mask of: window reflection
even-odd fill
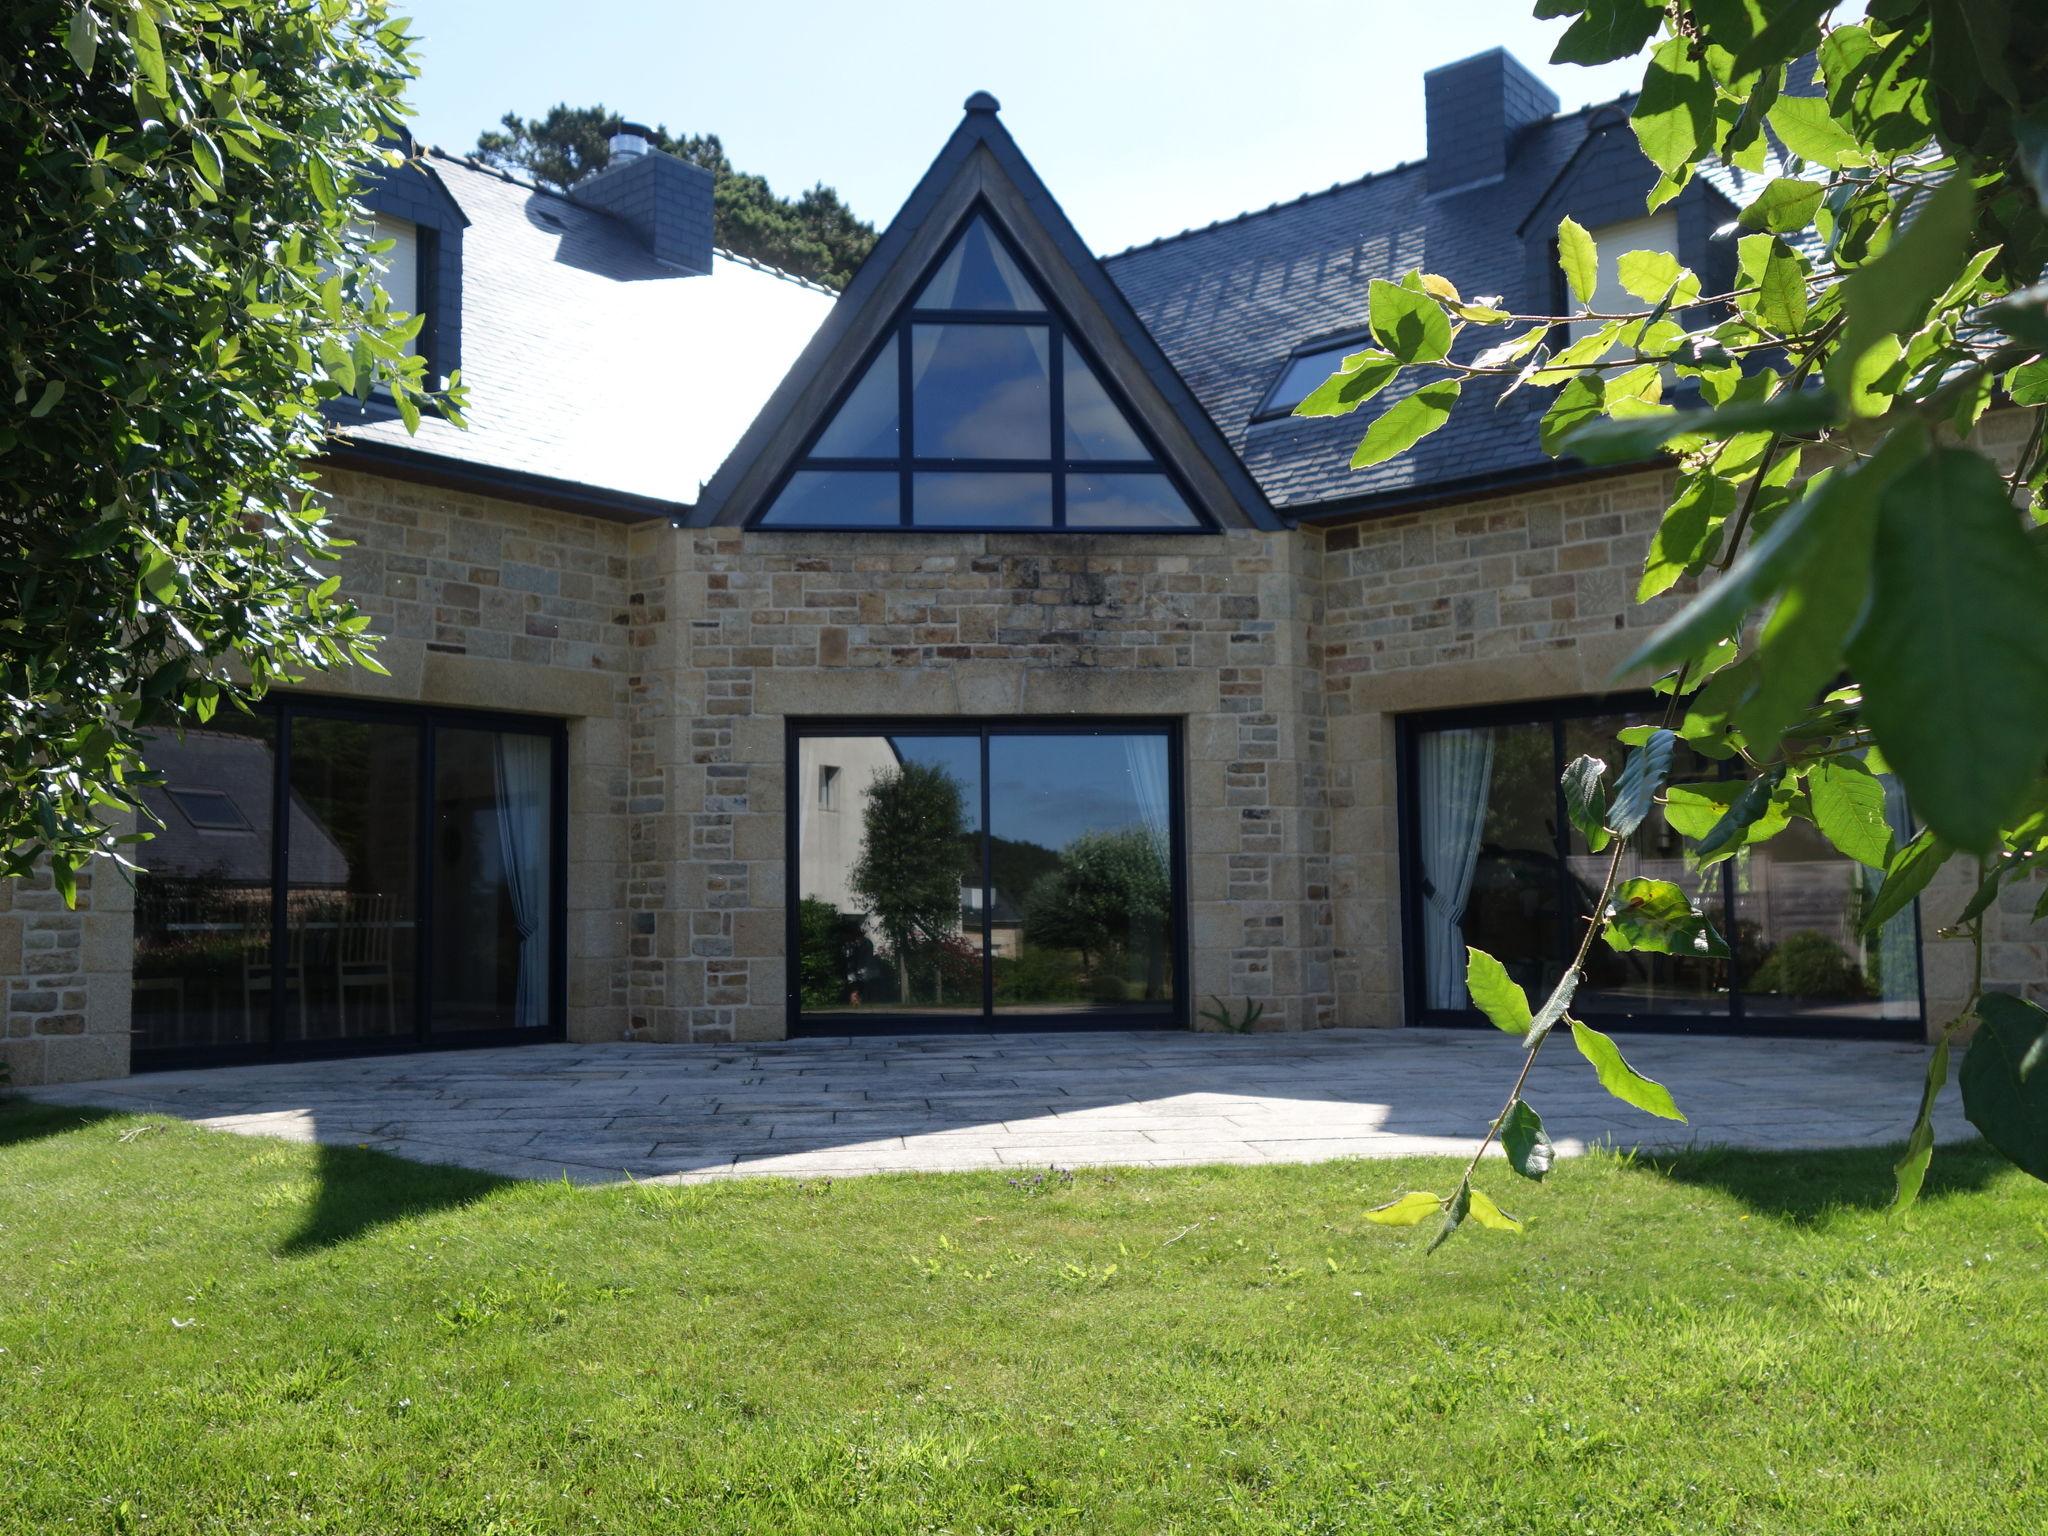
[[[919,458],[1045,459],[1050,451],[1050,331],[1037,325],[921,324],[912,327],[911,370],[915,451]]]
[[[413,1033],[418,875],[416,817],[419,789],[419,730],[412,726],[309,716],[292,720],[289,765],[291,819],[287,843],[286,940],[279,976],[264,975],[261,986],[284,988],[283,1039],[290,1041],[390,1037]]]
[[[179,735],[170,731],[146,732],[145,757],[163,783],[142,787],[139,797],[160,824],[138,854],[132,1008],[134,1044],[143,1049],[240,1045],[267,1040],[272,878],[272,789],[275,769],[273,724],[268,718],[232,717]]]
[[[551,740],[528,734],[445,728],[436,731],[433,840],[434,944],[433,1028],[443,1032],[542,1027],[549,1019],[552,863],[550,828],[553,765]]]
[[[990,775],[984,796],[980,735],[804,736],[797,750],[797,993],[805,1020],[904,1015],[982,1016],[985,985],[997,1014],[1167,1016],[1175,1009],[1175,903],[1172,879],[1168,740],[1163,733],[1009,733],[992,729],[986,744]]]

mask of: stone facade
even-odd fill
[[[357,542],[342,563],[345,588],[375,619],[389,678],[357,673],[319,679],[320,692],[563,717],[570,722],[569,1031],[572,1038],[715,1042],[775,1038],[785,1030],[785,723],[813,717],[1176,717],[1184,722],[1192,997],[1260,1000],[1266,1029],[1398,1025],[1404,1016],[1394,754],[1396,720],[1417,709],[1581,697],[1612,689],[1618,661],[1681,597],[1637,607],[1631,597],[1668,477],[1644,472],[1317,530],[1176,537],[765,533],[613,523],[363,475],[330,477],[341,526]],[[82,883],[77,913],[37,882],[0,883],[0,1058],[22,1084],[125,1071],[132,891],[104,869]],[[2030,921],[2039,879],[2012,890],[1993,914],[1987,980],[2048,1001],[2048,931]],[[1939,1027],[1967,995],[1968,948],[1933,931],[1974,882],[1957,860],[1926,899],[1924,970],[1930,1023]]]

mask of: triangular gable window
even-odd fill
[[[770,528],[1079,529],[1110,531],[1200,530],[1208,527],[1168,475],[1126,406],[1110,389],[993,221],[979,211],[968,217],[755,524]]]

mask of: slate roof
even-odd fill
[[[1308,343],[1365,328],[1368,283],[1419,267],[1449,277],[1465,296],[1499,295],[1517,312],[1554,312],[1559,299],[1548,253],[1555,191],[1562,180],[1599,178],[1617,220],[1642,216],[1642,198],[1655,174],[1633,143],[1625,99],[1536,122],[1520,135],[1502,180],[1476,189],[1431,197],[1425,162],[1415,162],[1107,257],[1104,266],[1279,512],[1288,517],[1455,494],[1462,488],[1573,473],[1579,466],[1549,459],[1538,446],[1537,421],[1552,395],[1527,387],[1504,398],[1504,384],[1469,382],[1451,421],[1409,453],[1370,470],[1351,470],[1349,458],[1373,416],[1431,375],[1413,375],[1350,417],[1252,420],[1290,355]],[[1728,213],[1763,179],[1717,170],[1706,193]],[[1471,328],[1453,353],[1462,360],[1511,332]]]
[[[529,475],[680,505],[691,504],[834,303],[831,291],[721,251],[709,275],[690,275],[657,262],[626,224],[554,193],[441,151],[430,151],[429,165],[470,221],[463,253],[463,378],[469,389],[466,432],[431,417],[410,438],[396,419],[343,428],[348,441],[482,469]]]

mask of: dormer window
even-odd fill
[[[978,211],[962,225],[812,440],[756,525],[776,529],[916,528],[1129,531],[1201,530],[1207,527],[1159,462],[1159,456],[994,221]]]
[[[1368,333],[1358,332],[1335,339],[1320,340],[1298,349],[1289,358],[1252,419],[1263,420],[1287,415],[1321,384],[1338,372],[1343,359],[1371,344]]]
[[[410,315],[421,313],[420,252],[419,230],[412,221],[377,213],[372,219],[366,237],[371,242],[392,241],[391,249],[372,259],[381,268],[380,281],[388,295],[391,309]],[[416,338],[405,342],[404,350],[409,354],[417,350]]]

